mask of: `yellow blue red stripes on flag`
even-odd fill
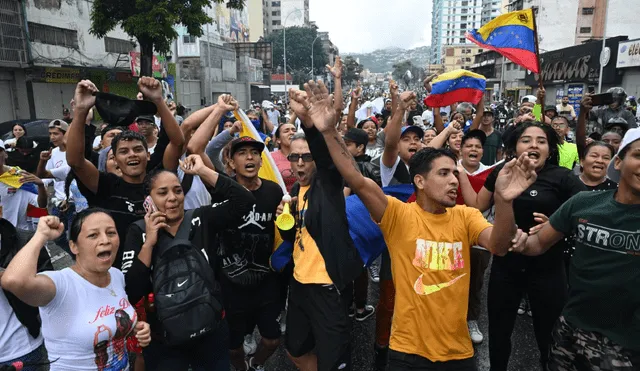
[[[269,151],[265,146],[262,155],[262,165],[258,174],[260,178],[272,181],[278,184],[286,195],[287,192],[286,187],[282,177]],[[242,123],[242,129],[238,136],[242,137],[247,136],[264,143],[259,133],[243,110],[239,109],[234,112],[235,118]]]
[[[465,70],[454,70],[440,75],[432,81],[432,89],[431,93],[426,99],[426,104],[432,107],[444,107],[459,102],[470,102],[476,105],[482,99],[486,86],[486,78],[482,75]]]
[[[535,73],[539,73],[539,66],[537,54],[536,54],[534,17],[532,8],[500,15],[477,30],[473,29],[468,31],[465,35],[466,38],[483,48],[496,51],[515,63]]]

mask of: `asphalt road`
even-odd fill
[[[541,371],[539,364],[539,355],[534,336],[531,318],[525,314],[517,318],[512,338],[512,352],[508,371]],[[353,321],[353,329],[351,335],[353,371],[372,371],[374,358],[373,345],[375,330],[375,315],[364,322]],[[485,337],[485,341],[476,348],[476,359],[479,371],[490,371],[488,347],[488,323],[485,306],[478,324]],[[282,344],[265,366],[266,371],[295,371],[296,369],[292,362],[288,359]],[[61,269],[72,264],[71,258],[58,247],[52,244],[49,249],[55,269]],[[376,306],[379,294],[377,284],[370,282],[369,291],[369,304]],[[486,281],[483,290],[483,297],[486,302],[487,288]],[[484,277],[488,278],[489,268]]]

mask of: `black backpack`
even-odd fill
[[[184,219],[173,239],[161,234],[153,252],[153,271],[152,281],[155,304],[156,315],[163,328],[164,339],[168,345],[181,345],[209,334],[216,329],[223,316],[223,308],[221,304],[213,295],[219,291],[214,277],[214,273],[205,255],[191,242],[192,234],[192,222],[194,210],[187,210]],[[140,220],[139,225],[144,231],[144,220]]]

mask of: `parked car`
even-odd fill
[[[33,138],[48,137],[48,125],[51,120],[45,119],[38,119],[34,120],[28,119],[22,119],[20,120],[14,120],[0,123],[0,138],[4,141],[13,137],[12,132],[13,127],[17,124],[21,124],[25,126],[27,133],[28,137]]]

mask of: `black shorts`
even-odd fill
[[[287,318],[286,347],[290,355],[297,358],[309,353],[315,348],[318,361],[318,371],[325,371],[337,370],[348,371],[352,369],[351,363],[350,344],[351,322],[348,316],[348,308],[351,302],[353,288],[351,283],[340,294],[334,285],[308,284],[301,284],[292,278],[290,286]]]
[[[265,279],[262,284],[254,288],[248,289],[234,286],[223,281],[222,285],[224,296],[225,311],[230,333],[229,348],[233,350],[242,347],[245,335],[252,333],[253,329],[257,326],[262,337],[270,340],[279,339],[281,335],[280,326],[278,320],[281,310],[281,297],[279,280],[273,275]]]
[[[477,371],[476,361],[473,357],[461,360],[455,360],[443,362],[433,362],[428,359],[415,354],[409,354],[396,351],[390,349],[388,355],[389,357],[387,371],[407,371],[411,370],[426,371]]]

